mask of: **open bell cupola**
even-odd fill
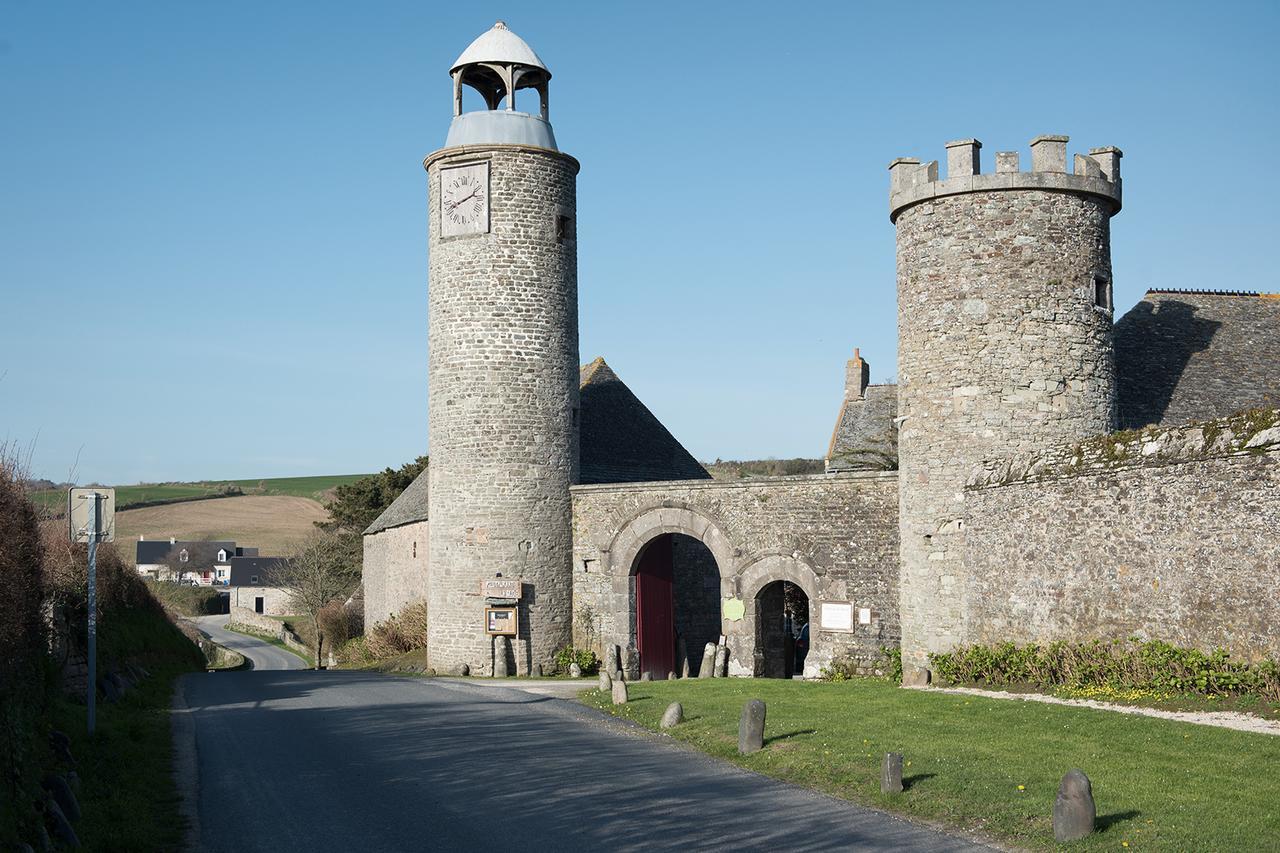
[[[491,144],[518,144],[558,150],[548,115],[548,88],[551,72],[526,42],[499,20],[492,28],[473,41],[456,60],[452,68],[454,114],[445,147]],[[517,93],[521,90],[534,90],[539,98],[538,115],[517,111]],[[470,86],[483,97],[487,109],[463,113],[463,86]]]

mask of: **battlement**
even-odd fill
[[[978,192],[1017,190],[1041,190],[1094,195],[1111,202],[1113,215],[1121,209],[1120,148],[1108,147],[1090,149],[1088,154],[1074,154],[1071,173],[1067,171],[1067,136],[1044,135],[1031,139],[1031,171],[1020,171],[1020,152],[996,152],[995,171],[983,174],[980,161],[981,142],[975,138],[947,142],[947,173],[945,178],[939,179],[938,160],[924,163],[914,158],[897,158],[890,163],[890,220],[895,221],[902,211],[919,203],[947,196]]]

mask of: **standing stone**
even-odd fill
[[[701,664],[698,673],[698,679],[712,678],[715,664],[716,649],[716,645],[712,643],[708,643],[705,647]]]
[[[470,675],[470,666],[466,663],[461,663],[454,667],[454,674],[465,677]]]
[[[740,719],[738,749],[740,754],[751,754],[763,748],[763,738],[766,715],[766,705],[762,700],[754,699],[748,701],[744,706]]]
[[[627,680],[632,681],[640,680],[640,662],[638,650],[633,647],[629,647],[625,650],[623,669],[626,675]]]
[[[582,670],[579,664],[575,661],[570,664],[568,673],[571,678],[582,678]]]
[[[612,685],[612,701],[614,705],[626,704],[628,700],[628,688],[626,682],[622,681],[614,681]]]
[[[45,802],[45,813],[53,829],[53,835],[69,848],[75,849],[81,846],[80,842],[70,822],[55,800],[50,799]]]
[[[652,676],[650,672],[646,671],[641,675],[640,681],[644,681],[652,681]]]
[[[660,728],[665,729],[671,728],[679,724],[683,721],[683,712],[682,705],[678,702],[673,702],[668,706],[661,719],[660,724]]]
[[[684,670],[687,678],[688,658],[688,650],[686,641],[682,634],[677,637],[676,657],[677,665],[677,671]]]
[[[676,680],[676,673],[673,671],[669,671],[667,678],[667,680]]]
[[[543,676],[543,666],[541,663],[533,664],[533,668],[531,674],[534,677],[539,677],[539,678]]]
[[[493,677],[498,678],[503,678],[508,677],[509,673],[508,660],[510,649],[509,639],[505,636],[497,636],[494,645],[494,660]]]
[[[1056,842],[1063,843],[1085,837],[1093,832],[1095,827],[1096,811],[1090,781],[1083,771],[1073,768],[1063,778],[1054,804],[1053,817],[1054,834]]]
[[[608,669],[612,672],[616,672],[622,670],[622,659],[620,646],[616,644],[612,644],[609,648],[608,659]]]
[[[687,654],[681,661],[680,677],[686,679],[690,677],[690,666]]]
[[[76,822],[81,816],[81,810],[71,787],[66,779],[56,774],[49,774],[42,782],[42,786],[58,804],[68,819]]]
[[[598,689],[602,692],[611,692],[612,690],[613,680],[608,672],[601,670],[599,674],[599,680]]]
[[[885,794],[894,794],[901,793],[904,789],[902,776],[903,772],[903,755],[898,753],[886,753],[882,764],[881,783],[881,792]]]
[[[715,670],[713,674],[716,677],[727,677],[727,669],[728,653],[727,646],[722,645],[717,647],[715,658]]]

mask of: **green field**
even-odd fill
[[[367,475],[360,474],[301,477],[221,480],[180,483],[146,484],[116,486],[116,509],[121,510],[140,504],[174,503],[216,495],[228,484],[239,487],[245,495],[281,495],[323,500],[324,494],[336,486],[351,483]],[[54,513],[61,513],[65,507],[66,492],[62,490],[43,490],[30,493],[32,500],[41,508]]]
[[[1083,708],[901,689],[881,680],[856,680],[838,684],[739,679],[692,680],[629,683],[630,701],[618,707],[595,689],[583,695],[586,703],[654,729],[669,702],[682,702],[686,722],[669,731],[673,737],[747,768],[857,802],[979,833],[1029,848],[1053,849],[1052,812],[1060,778],[1075,766],[1091,777],[1100,831],[1070,847],[1074,850],[1275,850],[1280,815],[1280,737]],[[736,753],[738,720],[745,702],[754,697],[767,702],[765,749],[746,757]],[[897,796],[880,794],[879,769],[885,752],[903,753],[906,790]]]

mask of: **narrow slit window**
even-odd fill
[[[575,240],[574,225],[572,217],[565,215],[556,215],[556,236],[557,242],[562,243]]]
[[[1112,310],[1112,294],[1110,281],[1104,277],[1095,275],[1093,279],[1094,291],[1094,298],[1095,306],[1108,311]]]

